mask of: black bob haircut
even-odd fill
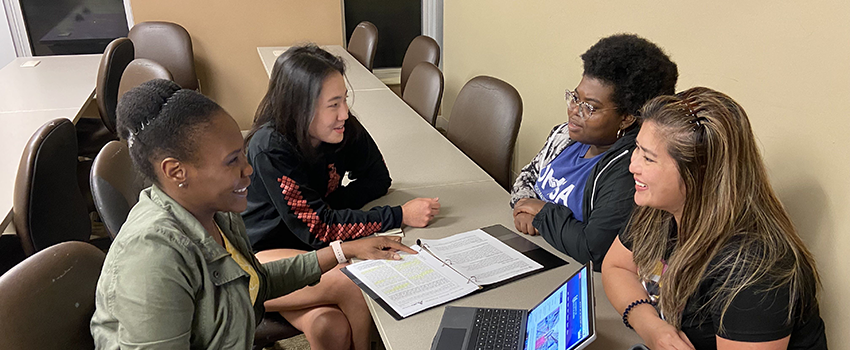
[[[584,75],[601,80],[605,83],[613,87],[612,101],[617,105],[619,113],[637,116],[640,108],[650,99],[660,95],[673,95],[678,77],[677,65],[655,44],[634,34],[617,34],[601,39],[580,56],[583,61]]]
[[[169,156],[185,162],[196,162],[197,148],[196,141],[198,132],[209,126],[214,115],[223,109],[213,101],[196,91],[182,88],[177,84],[169,80],[157,79],[146,82],[124,94],[117,105],[117,129],[119,137],[128,142],[130,155],[137,170],[154,183],[158,183],[154,165]]]

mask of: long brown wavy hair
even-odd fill
[[[632,243],[633,256],[642,278],[649,278],[657,262],[669,254],[667,271],[662,275],[660,308],[667,322],[681,329],[682,314],[689,299],[706,276],[721,276],[721,287],[699,308],[718,311],[724,316],[738,292],[753,286],[773,286],[767,289],[788,288],[791,299],[788,311],[788,323],[803,311],[815,309],[817,288],[820,283],[814,260],[798,235],[795,228],[771,186],[747,116],[742,107],[727,95],[704,87],[696,87],[672,96],[659,96],[649,101],[641,110],[644,125],[653,124],[658,138],[667,141],[666,149],[675,161],[685,186],[686,198],[680,222],[676,223],[673,215],[665,211],[648,207],[637,208],[628,225],[628,236]],[[675,227],[677,234],[669,234]],[[723,316],[719,325],[723,330]]]

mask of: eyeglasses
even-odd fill
[[[581,118],[585,120],[590,119],[595,111],[602,111],[612,109],[616,109],[616,107],[596,108],[586,102],[580,100],[578,94],[574,91],[569,90],[565,90],[565,99],[568,104],[568,110],[574,108],[578,107],[580,119]]]

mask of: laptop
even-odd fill
[[[500,349],[523,350],[579,350],[596,339],[595,314],[595,303],[590,262],[576,272],[531,310],[458,307],[447,306],[438,331],[432,343],[431,350],[457,350]]]

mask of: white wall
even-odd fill
[[[0,67],[4,67],[16,57],[16,55],[8,20],[5,12],[0,5]]]

